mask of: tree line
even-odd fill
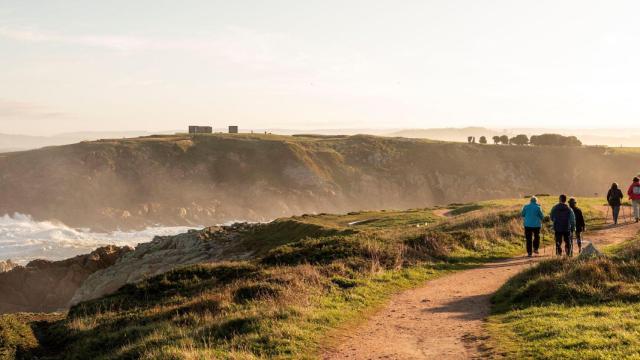
[[[494,144],[513,145],[524,145],[547,146],[581,146],[582,144],[578,138],[574,136],[565,136],[558,134],[551,134],[533,135],[529,138],[526,134],[520,134],[510,138],[506,135],[496,136],[492,137]],[[485,136],[481,136],[478,141],[481,144],[487,144],[488,140]],[[469,136],[467,139],[469,143],[476,143],[476,140],[474,136]]]

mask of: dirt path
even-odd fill
[[[361,326],[339,340],[340,344],[337,349],[324,354],[323,359],[470,359],[483,357],[481,349],[487,336],[483,334],[483,320],[489,315],[491,295],[512,276],[539,261],[550,256],[552,248],[545,248],[546,255],[531,259],[524,257],[513,258],[503,261],[489,263],[478,268],[455,273],[430,281],[420,288],[404,292],[394,297],[387,306],[369,319]],[[640,229],[640,224],[632,224],[604,229],[586,234],[585,241],[600,245],[615,243],[629,239],[636,235]]]

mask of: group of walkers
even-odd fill
[[[575,234],[576,241],[578,246],[578,251],[581,251],[582,245],[582,234],[586,229],[585,223],[582,211],[577,206],[577,202],[575,198],[570,198],[567,205],[567,196],[563,194],[559,196],[559,203],[554,206],[550,213],[550,218],[553,223],[553,227],[555,235],[556,251],[556,255],[562,255],[562,247],[563,241],[565,246],[565,253],[570,257],[573,253],[573,235]],[[540,233],[544,217],[543,211],[536,197],[532,196],[529,203],[522,208],[522,215],[524,222],[527,253],[529,257],[539,254],[540,238]]]
[[[575,237],[579,254],[582,250],[582,233],[587,230],[582,210],[578,208],[576,198],[568,198],[563,193],[559,198],[559,202],[552,208],[549,216],[552,221],[557,255],[562,256],[564,243],[564,255],[573,256],[573,238]],[[523,218],[527,253],[529,257],[539,254],[541,228],[544,220],[544,213],[537,199],[534,195],[528,204],[523,207],[521,214]],[[614,224],[618,224],[619,215],[624,195],[617,184],[613,183],[607,194],[607,202],[611,208],[612,215]],[[635,222],[640,221],[640,181],[639,177],[634,177],[632,183],[628,189],[627,194],[632,204]]]

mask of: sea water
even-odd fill
[[[35,221],[28,215],[18,214],[0,216],[0,260],[10,259],[15,262],[23,265],[34,259],[60,260],[91,252],[98,247],[110,244],[120,246],[128,245],[133,246],[143,242],[149,242],[157,235],[174,235],[185,232],[195,227],[172,227],[154,226],[138,231],[92,232],[86,229],[75,229],[60,223],[45,221]]]

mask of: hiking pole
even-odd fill
[[[607,209],[604,222],[606,226],[607,222],[607,218],[608,220],[610,206],[607,206]]]
[[[544,224],[542,224],[541,231],[541,241],[543,249],[543,257],[546,257],[546,247],[544,241],[544,235],[545,233],[544,228]]]

